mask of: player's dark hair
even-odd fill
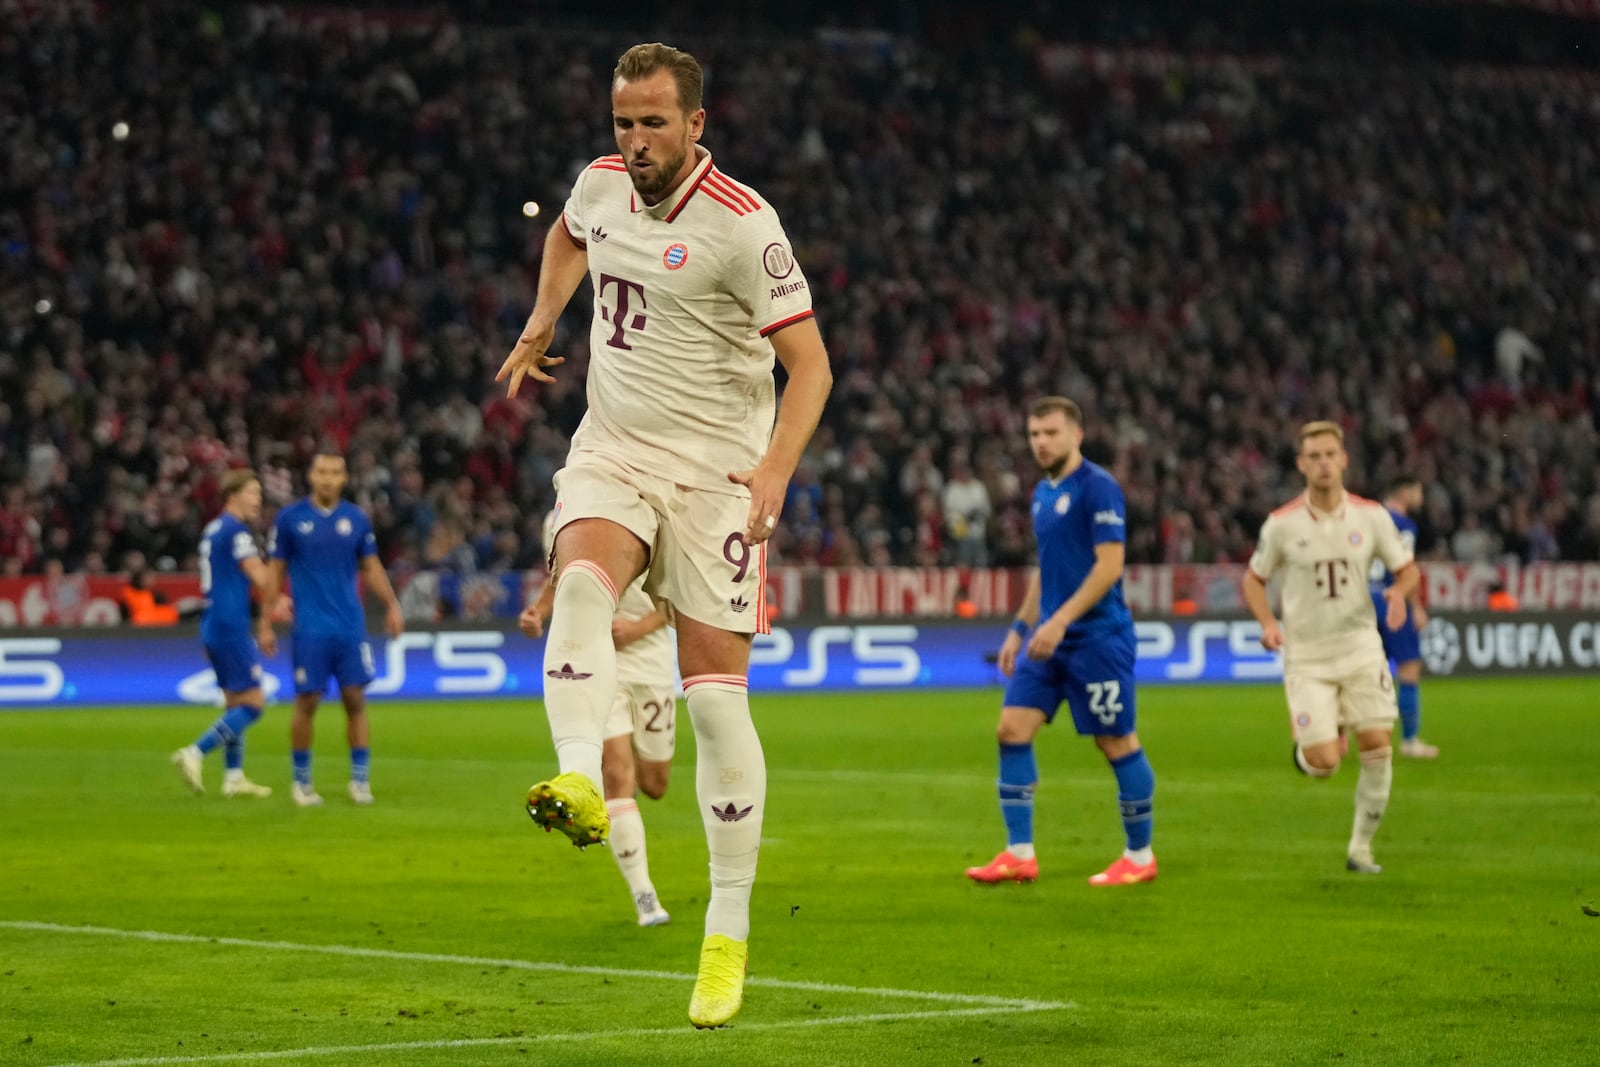
[[[1421,487],[1421,479],[1414,473],[1407,471],[1397,472],[1389,481],[1386,490],[1386,495],[1391,495],[1414,486]]]
[[[613,77],[613,85],[618,80],[636,81],[662,70],[670,71],[676,83],[680,104],[686,116],[701,107],[703,92],[703,71],[698,61],[688,53],[658,42],[638,44],[628,49],[618,60]]]
[[[249,469],[232,469],[223,475],[219,483],[219,489],[225,503],[250,484],[259,480],[255,472]]]
[[[313,463],[319,458],[331,458],[346,461],[345,453],[336,444],[326,443],[318,446],[311,457]]]
[[[1085,425],[1080,405],[1065,396],[1053,395],[1036,399],[1029,408],[1028,418],[1038,418],[1057,411],[1080,428]]]

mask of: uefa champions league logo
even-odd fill
[[[1421,650],[1430,674],[1445,675],[1450,674],[1461,659],[1461,643],[1458,628],[1446,619],[1434,617],[1420,634]]]

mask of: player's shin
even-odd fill
[[[578,560],[563,568],[553,603],[553,615],[544,651],[544,688],[546,709],[561,772],[580,772],[598,787],[602,780],[602,752],[604,720],[616,692],[616,653],[610,628],[617,604],[615,587],[602,569],[587,560]]]
[[[1392,748],[1386,745],[1380,748],[1363,750],[1360,755],[1360,770],[1355,793],[1354,823],[1349,849],[1349,855],[1370,858],[1372,841],[1387,807],[1392,783]]]
[[[999,747],[999,770],[998,789],[1001,812],[1007,834],[1007,851],[1019,859],[1026,860],[1034,858],[1034,794],[1038,779],[1036,757],[1031,743],[1014,744],[1002,742]]]
[[[1127,854],[1141,863],[1148,863],[1153,831],[1153,797],[1155,785],[1155,775],[1144,752],[1142,748],[1113,760],[1110,764],[1118,783],[1120,811],[1125,831]]]
[[[619,868],[629,888],[630,896],[637,898],[641,893],[653,891],[648,868],[645,828],[637,801],[631,798],[615,798],[606,800],[606,808],[611,821],[610,846]]]
[[[684,688],[697,742],[697,792],[710,855],[711,895],[706,917],[705,934],[719,934],[741,943],[749,937],[749,904],[757,866],[766,791],[766,770],[763,751],[750,714],[747,685],[743,678],[703,675],[684,679]]]

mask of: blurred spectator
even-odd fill
[[[738,49],[691,35],[680,43],[710,57],[708,142],[722,165],[782,206],[835,362],[836,388],[773,547],[791,563],[1029,562],[1031,465],[1018,413],[1032,396],[1066,392],[1085,405],[1095,459],[1113,469],[1129,495],[1129,562],[1243,560],[1266,513],[1296,492],[1289,431],[1307,418],[1338,417],[1346,428],[1358,492],[1402,468],[1425,472],[1424,554],[1596,559],[1600,396],[1600,234],[1590,177],[1600,171],[1600,118],[1592,73],[1460,63],[1444,52],[1468,38],[1418,35],[1371,4],[1305,31],[1289,19],[1240,20],[1133,2],[1096,17],[1069,5],[1034,5],[1029,33],[998,17],[988,33],[950,32],[957,16],[929,9],[922,38],[783,35]],[[10,5],[0,10],[0,65],[6,71],[0,241],[0,551],[6,573],[123,565],[128,553],[187,569],[224,470],[258,468],[269,507],[285,503],[319,439],[340,442],[387,561],[473,573],[542,559],[526,521],[552,506],[551,478],[580,415],[589,308],[578,299],[558,328],[559,381],[512,402],[490,380],[531,306],[541,248],[574,176],[591,157],[612,152],[603,78],[558,76],[576,50],[615,55],[630,39],[493,23],[459,26],[440,13],[388,23],[382,12],[330,20],[276,6]],[[928,494],[944,498],[939,543],[922,530]]]

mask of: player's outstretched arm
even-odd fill
[[[1044,660],[1051,656],[1064,638],[1066,630],[1100,601],[1123,575],[1125,556],[1125,543],[1120,541],[1106,541],[1095,544],[1095,562],[1080,585],[1061,607],[1035,629],[1029,639],[1028,654],[1031,659]]]
[[[515,397],[526,375],[540,381],[555,380],[541,368],[563,364],[564,357],[549,357],[546,352],[553,339],[557,321],[588,270],[587,250],[568,235],[564,221],[559,221],[546,236],[535,306],[520,336],[496,376],[496,382],[508,379],[507,396]]]
[[[789,374],[768,450],[754,469],[727,473],[730,481],[748,486],[752,496],[744,542],[751,545],[766,541],[775,530],[791,476],[815,430],[833,384],[830,361],[814,318],[806,318],[782,328],[769,336],[776,355]]]
[[[375,554],[364,556],[361,561],[361,572],[367,588],[375,592],[386,605],[385,631],[391,638],[400,636],[404,631],[404,617],[397,597],[382,565],[377,556]]]
[[[1277,621],[1271,611],[1268,601],[1265,582],[1252,570],[1247,569],[1242,584],[1242,593],[1247,605],[1261,627],[1260,643],[1267,651],[1279,651],[1283,645],[1283,637]]]

